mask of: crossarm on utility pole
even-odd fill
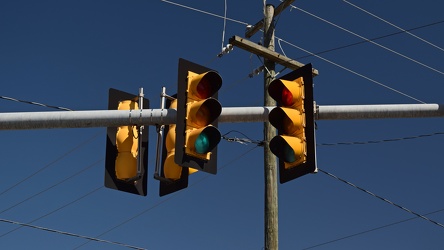
[[[235,46],[267,59],[283,66],[290,69],[295,70],[305,65],[304,64],[287,57],[274,51],[248,40],[249,39],[242,38],[238,36],[234,36],[229,39],[229,43]],[[319,74],[318,70],[313,69],[313,75],[315,76]]]

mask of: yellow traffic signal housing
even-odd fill
[[[134,126],[121,126],[117,128],[116,137],[117,156],[115,162],[115,168],[116,178],[120,180],[127,180],[136,177],[137,173],[137,165],[138,147],[139,141],[137,128]],[[130,110],[139,109],[137,101],[132,100],[124,100],[119,102],[118,110]]]
[[[280,105],[269,113],[269,120],[272,125],[282,132],[282,134],[272,139],[271,146],[273,153],[283,160],[285,169],[289,169],[298,165],[306,161],[307,149],[306,145],[305,132],[304,91],[304,85],[303,78],[300,77],[292,81],[280,79],[277,79],[270,83],[268,90],[273,99],[279,100]]]
[[[174,160],[175,153],[176,129],[176,124],[172,124],[167,127],[166,131],[165,144],[164,142],[166,152],[166,156],[164,161],[162,165],[163,165],[163,169],[164,177],[173,181],[179,180],[182,176],[182,167],[177,164]],[[170,109],[177,109],[177,100],[173,100],[169,106]],[[190,168],[189,167],[187,175],[197,172],[198,170]]]
[[[162,158],[160,174],[161,178],[157,178],[160,182],[159,195],[162,196],[178,191],[187,187],[188,185],[188,175],[197,171],[197,170],[185,167],[180,166],[174,161],[175,155],[176,133],[176,124],[171,124],[166,126],[165,126],[163,139]],[[177,109],[177,100],[167,100],[167,106],[171,109]]]
[[[165,137],[166,135],[164,146],[165,144],[166,154],[165,159],[163,163],[163,169],[164,177],[169,179],[173,181],[180,179],[182,170],[182,167],[181,167],[174,162],[175,147],[176,127],[174,124],[172,124],[168,126],[168,127],[165,131]],[[177,105],[177,100],[174,100],[169,107],[169,108],[174,109],[176,109]]]
[[[219,75],[215,71],[210,71],[200,74],[189,71],[187,84],[188,90],[187,98],[185,152],[188,155],[204,160],[210,160],[211,156],[211,151],[220,141],[221,135],[217,128],[214,127],[210,124],[219,117],[222,108],[219,102],[215,99],[211,98],[220,88],[222,81]]]
[[[216,174],[217,170],[217,146],[221,139],[221,135],[217,127],[217,119],[220,115],[222,109],[221,105],[217,99],[217,93],[222,84],[222,79],[218,73],[210,69],[183,59],[179,59],[178,80],[178,93],[172,97],[176,100],[167,100],[166,106],[177,111],[177,115],[176,124],[172,124],[165,126],[164,130],[161,166],[160,175],[155,174],[155,178],[160,181],[159,196],[163,196],[183,189],[188,186],[188,176],[197,171],[201,171]]]
[[[214,174],[217,172],[217,146],[221,139],[221,135],[217,127],[217,118],[220,116],[222,109],[221,105],[217,99],[217,94],[222,84],[222,80],[219,74],[213,70],[197,64],[179,58],[177,105],[176,139],[175,156],[175,162],[182,167],[187,167]]]
[[[105,164],[105,186],[109,188],[140,195],[147,196],[147,173],[148,151],[148,131],[147,127],[138,127],[130,125],[129,126],[111,127],[107,127],[106,153]],[[114,89],[109,89],[108,110],[136,110],[140,108],[138,102],[139,96]],[[149,108],[149,100],[144,98],[143,106],[144,110]]]
[[[278,136],[272,138],[269,145],[271,150],[279,159],[279,168],[280,182],[283,183],[299,177],[316,171],[315,133],[314,124],[314,110],[313,91],[312,70],[311,63],[305,66],[271,82],[268,89],[270,96],[277,101],[277,107],[272,110],[269,114],[269,121],[274,127],[278,129]]]

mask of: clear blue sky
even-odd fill
[[[148,196],[142,197],[103,188],[106,128],[1,131],[0,218],[70,233],[151,249],[246,249],[259,250],[263,248],[263,149],[226,141],[219,143],[218,175],[199,173],[190,176],[190,187],[171,196],[158,198],[158,182],[152,178],[155,161],[155,128],[150,126]],[[224,107],[263,106],[263,75],[248,79],[249,72],[261,65],[261,59],[238,48],[221,58],[216,57],[222,46],[223,19],[160,1],[98,1],[39,1],[0,1],[0,95],[78,110],[98,110],[107,108],[108,91],[111,87],[136,94],[142,86],[153,108],[160,108],[160,87],[165,86],[169,94],[176,93],[177,65],[179,57],[216,69],[222,76],[224,82],[218,98]],[[351,1],[356,5],[404,29],[432,25],[410,31],[436,47],[404,33],[375,40],[380,46],[368,42],[314,56],[307,57],[307,51],[315,53],[395,33],[400,30],[342,1],[319,1],[295,1],[296,8],[286,9],[277,20],[276,36],[282,39],[276,50],[303,63],[311,63],[321,74],[315,78],[315,99],[318,105],[419,103],[415,99],[428,103],[444,103],[443,93],[444,25],[442,12],[444,4],[439,1]],[[376,141],[444,132],[444,120],[439,118],[422,119],[393,119],[317,122],[318,167],[420,214],[444,209],[443,188],[443,135],[374,144],[322,146],[327,143]],[[279,186],[279,249],[302,249],[324,244],[312,249],[442,249],[444,228],[419,218],[387,226],[416,216],[319,172]],[[81,249],[125,249],[120,246],[47,231],[0,222],[0,249]],[[244,36],[245,23],[254,24],[262,17],[262,1],[227,1],[227,17],[240,22],[227,21],[224,42],[234,35]],[[254,140],[263,140],[263,123],[224,123],[219,126],[222,134],[236,129]],[[196,1],[176,0],[180,4],[224,16],[224,1]],[[47,108],[0,99],[0,112],[20,112],[53,111]],[[426,215],[431,219],[444,224],[444,211]],[[259,42],[263,33],[258,33],[250,40]],[[387,86],[414,98],[407,97],[380,85]]]

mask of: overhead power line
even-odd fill
[[[377,140],[361,141],[347,142],[325,143],[319,143],[315,146],[328,146],[351,145],[365,145],[392,142],[408,140],[419,139],[434,136],[440,135],[444,135],[444,132],[433,132],[435,133],[417,135],[397,138],[392,138]],[[232,130],[222,135],[222,139],[223,139],[229,142],[237,142],[241,144],[255,144],[258,146],[263,146],[264,141],[260,140],[255,140],[250,138],[242,132],[236,130]],[[228,135],[232,133],[238,133],[245,137],[244,138],[240,137],[228,137]]]
[[[317,146],[328,146],[349,145],[360,145],[377,144],[381,143],[401,141],[408,140],[419,139],[434,136],[440,135],[444,135],[444,132],[434,132],[434,133],[411,136],[396,138],[383,139],[379,140],[362,141],[348,142],[326,143],[318,143]],[[242,144],[252,143],[257,145],[258,146],[262,146],[264,141],[250,139],[249,137],[238,131],[229,131],[228,133],[224,134],[222,139],[224,139],[230,142],[238,142]],[[245,138],[229,137],[225,136],[232,132],[236,132],[241,134],[247,138]]]
[[[401,53],[382,45],[371,40],[363,36],[349,30],[343,27],[316,15],[307,11],[293,5],[291,5],[292,7],[293,8],[318,19],[331,25],[357,37],[366,41],[395,54],[406,59],[424,67],[436,72],[444,76],[444,72],[443,72],[428,65],[424,63],[418,61]]]
[[[170,1],[164,0],[160,0],[163,2],[174,5],[191,10],[205,14],[216,17],[228,20],[234,22],[239,23],[244,25],[248,25],[248,23],[237,20],[231,18],[227,18],[223,16],[219,15],[209,12],[205,11],[195,8],[191,7],[181,4]]]
[[[0,218],[0,222],[8,223],[11,224],[18,225],[31,228],[49,232],[60,234],[68,236],[86,239],[93,241],[111,244],[129,248],[134,249],[143,250],[147,248],[144,248],[130,245],[118,242],[100,239],[98,238],[81,235],[64,231],[53,229],[35,225],[5,219]]]
[[[399,141],[416,139],[434,136],[439,135],[444,135],[444,132],[434,132],[436,133],[425,134],[413,136],[385,139],[379,140],[363,141],[347,142],[327,143],[321,143],[316,145],[319,146],[328,146],[347,145],[361,145],[376,144],[388,142],[392,142]]]
[[[342,1],[344,2],[367,14],[376,18],[379,20],[384,22],[390,25],[391,26],[396,28],[402,32],[407,34],[427,44],[440,50],[444,52],[444,49],[422,38],[390,22],[358,6],[348,1],[344,0]]]
[[[248,143],[256,144],[256,146],[264,146],[264,141],[260,140],[254,140],[249,138],[248,136],[241,132],[236,130],[232,130],[222,135],[222,139],[223,139],[229,142],[236,142],[242,144],[250,144]],[[227,137],[228,133],[229,135],[231,133],[238,133],[245,137],[244,138],[232,137]]]
[[[224,15],[223,19],[224,19],[223,25],[222,38],[221,51],[225,50],[224,49],[225,37],[226,23],[227,17],[226,19],[227,13],[227,0],[225,0],[224,3]]]
[[[352,70],[346,67],[336,63],[332,61],[318,55],[300,47],[296,45],[286,41],[280,38],[276,37],[276,39],[279,39],[287,44],[312,55],[320,59],[340,68],[367,80],[368,80],[381,86],[392,91],[402,95],[410,99],[417,101],[417,102],[425,104],[426,103],[416,98],[398,90],[391,87],[371,78]]]
[[[70,176],[69,176],[62,180],[40,191],[33,195],[26,198],[12,206],[8,207],[10,208],[3,209],[0,213],[1,214],[23,203],[41,194],[42,194],[55,187],[80,174],[91,168],[104,160],[105,159],[101,159],[80,170],[76,173]]]
[[[332,240],[327,241],[322,243],[317,244],[309,247],[303,248],[304,250],[308,249],[312,249],[321,246],[336,242],[342,240],[350,238],[367,233],[381,229],[395,225],[409,221],[414,220],[412,219],[417,219],[419,218],[415,216],[407,219],[401,220],[394,222],[381,226],[366,230],[356,233],[342,237]],[[435,211],[423,214],[424,215],[429,215],[437,213],[444,211],[444,207],[443,209],[435,210]]]
[[[153,209],[170,200],[175,197],[181,193],[174,193],[150,207],[144,210],[113,227],[96,236],[96,237],[100,237],[106,234],[127,223],[148,212]],[[234,162],[243,157],[254,150],[255,149],[259,147],[257,146],[250,149],[238,156],[229,161],[217,169],[220,171],[230,165]],[[210,175],[207,175],[193,183],[189,185],[189,188],[195,186],[210,177]],[[73,249],[77,249],[89,243],[90,242],[86,242],[81,245],[80,245]]]
[[[368,39],[358,42],[342,46],[324,51],[313,53],[317,55],[325,53],[332,51],[341,49],[349,47],[360,44],[367,43],[371,41],[377,40],[388,37],[401,34],[403,33],[407,33],[411,31],[420,29],[432,26],[439,24],[444,23],[444,20],[442,20],[413,28],[409,29],[404,29],[398,32],[393,33],[386,35],[374,38]],[[164,0],[160,0],[163,2],[178,6],[184,8],[205,14],[216,17],[226,20],[245,25],[249,25],[247,24],[249,23],[229,18],[222,16],[209,12],[194,8],[181,4],[176,3],[171,1]],[[297,59],[301,59],[306,57],[313,56],[312,54],[306,56],[297,58]]]
[[[361,41],[337,47],[322,51],[312,53],[314,54],[314,55],[310,54],[301,57],[295,58],[297,59],[301,59],[314,56],[315,55],[318,55],[334,51],[343,49],[357,45],[358,45],[370,42],[366,40]],[[404,31],[400,31],[396,32],[380,36],[373,38],[368,39],[368,40],[373,41],[404,33],[406,32]],[[439,24],[444,23],[444,20],[436,22],[432,23],[431,23],[406,30],[407,31],[411,31],[428,27]]]
[[[99,135],[101,133],[97,133],[90,138],[76,146],[59,157],[51,162],[47,164],[35,172],[26,177],[15,184],[6,189],[1,192],[0,191],[0,196],[11,190],[16,187],[22,184],[26,181],[33,177],[44,170],[56,163],[75,151],[89,143]]]
[[[328,172],[318,168],[318,171],[323,173],[329,176],[346,184],[366,193],[372,196],[392,205],[418,217],[434,224],[443,228],[444,228],[444,225],[425,216],[411,210],[405,207],[391,201],[365,189],[354,184]]]
[[[44,104],[32,101],[21,100],[14,98],[4,96],[0,96],[0,100],[1,99],[18,102],[34,105],[50,108],[67,111],[74,111],[68,108],[56,106]]]
[[[58,208],[39,217],[27,223],[28,224],[35,222],[50,215],[67,207],[90,195],[103,188],[105,187],[101,186],[97,188],[74,200]],[[22,228],[24,226],[20,226],[18,227],[0,235],[0,238]]]
[[[369,77],[366,76],[347,68],[334,62],[319,56],[316,54],[295,45],[280,38],[276,37],[278,39],[278,43],[280,46],[280,40],[309,54],[336,66],[358,76],[370,81],[390,90],[409,98],[416,101],[420,103],[426,103],[422,101],[407,94],[386,85]],[[247,25],[248,23],[228,18],[212,13],[194,8],[184,5],[176,3],[171,1],[161,0],[161,1],[184,8],[188,9],[202,13],[220,18],[223,18],[227,20],[242,24]],[[344,28],[330,22],[315,15],[300,9],[300,10],[327,22],[341,29],[348,31]],[[371,41],[371,39],[367,39],[363,37],[361,38],[364,39],[364,42],[369,42],[376,43]],[[295,5],[290,5],[294,8],[299,9]]]

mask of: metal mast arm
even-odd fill
[[[157,125],[174,124],[176,121],[176,110],[172,109],[145,109],[141,110],[103,110],[81,111],[61,111],[37,112],[0,113],[0,130],[50,129],[51,128],[75,128],[98,127],[114,127],[126,125]],[[409,118],[444,117],[444,104],[388,104],[386,105],[347,105],[317,106],[316,112],[315,116],[316,120],[335,120],[366,119]],[[268,122],[268,114],[275,107],[224,107],[219,118],[219,123]]]

